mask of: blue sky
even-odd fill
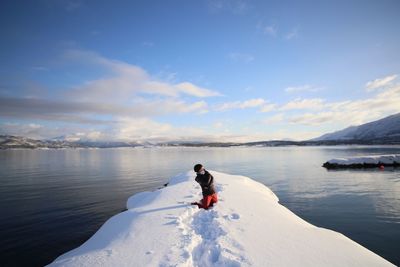
[[[1,30],[0,56],[0,133],[40,138],[66,137],[71,140],[83,139],[98,140],[146,140],[155,141],[178,140],[230,141],[250,141],[280,139],[304,140],[346,127],[367,122],[400,112],[400,88],[399,84],[400,56],[400,1],[231,1],[119,1],[43,0],[39,1],[4,1],[0,13]]]

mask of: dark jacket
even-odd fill
[[[197,175],[195,179],[200,185],[202,189],[202,192],[203,196],[207,196],[216,193],[214,185],[214,178],[206,169],[204,175],[198,174]]]

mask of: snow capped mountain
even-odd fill
[[[73,143],[65,141],[59,141],[61,140],[56,141],[46,140],[37,140],[18,136],[4,135],[0,135],[0,149],[21,148],[28,148],[32,149],[37,148],[66,148],[79,147],[79,146]]]
[[[400,113],[375,121],[361,125],[348,127],[342,130],[326,134],[314,139],[303,141],[295,141],[275,140],[256,142],[238,143],[216,142],[210,143],[193,140],[193,141],[174,141],[160,143],[148,141],[95,141],[84,138],[80,138],[79,135],[69,136],[68,135],[60,136],[47,140],[36,140],[24,137],[7,135],[0,135],[0,149],[27,148],[103,148],[130,147],[145,147],[168,146],[186,146],[199,147],[203,146],[220,147],[227,147],[243,145],[248,146],[280,146],[297,145],[301,146],[310,145],[324,145],[355,144],[371,145],[375,144],[400,144]]]
[[[138,147],[136,146],[151,147],[155,144],[148,142],[140,142],[142,143],[131,141],[133,142],[101,141],[94,141],[78,139],[71,138],[68,136],[61,136],[48,140],[36,140],[28,138],[18,136],[4,135],[0,135],[0,149],[25,148],[35,149],[36,148],[105,148],[128,147]]]
[[[361,126],[352,126],[336,132],[325,134],[317,138],[310,140],[311,141],[341,140],[371,140],[379,138],[391,140],[400,139],[400,113],[398,113],[379,120],[360,125]]]

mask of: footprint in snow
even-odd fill
[[[240,215],[236,213],[232,213],[234,214],[231,214],[231,218],[236,220],[240,218]]]
[[[233,214],[223,216],[224,219],[232,221],[230,220],[236,220],[240,219],[240,215],[236,213],[231,213]]]
[[[224,191],[225,185],[219,184],[217,184],[216,187],[217,191],[220,192]]]

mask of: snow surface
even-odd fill
[[[247,177],[232,175],[214,171],[209,171],[215,178],[219,201],[211,210],[205,210],[186,204],[201,198],[200,186],[194,181],[194,173],[190,171],[172,178],[168,186],[156,191],[139,193],[129,198],[127,202],[127,210],[110,218],[92,237],[79,247],[60,256],[48,266],[233,266],[389,266],[394,266],[384,259],[339,233],[314,226],[300,218],[279,203],[276,195],[267,187]]]
[[[332,164],[343,165],[364,164],[374,164],[376,165],[383,164],[387,165],[400,164],[400,155],[399,155],[393,154],[395,155],[381,155],[363,156],[359,157],[343,158],[335,158],[328,161],[327,163]]]

